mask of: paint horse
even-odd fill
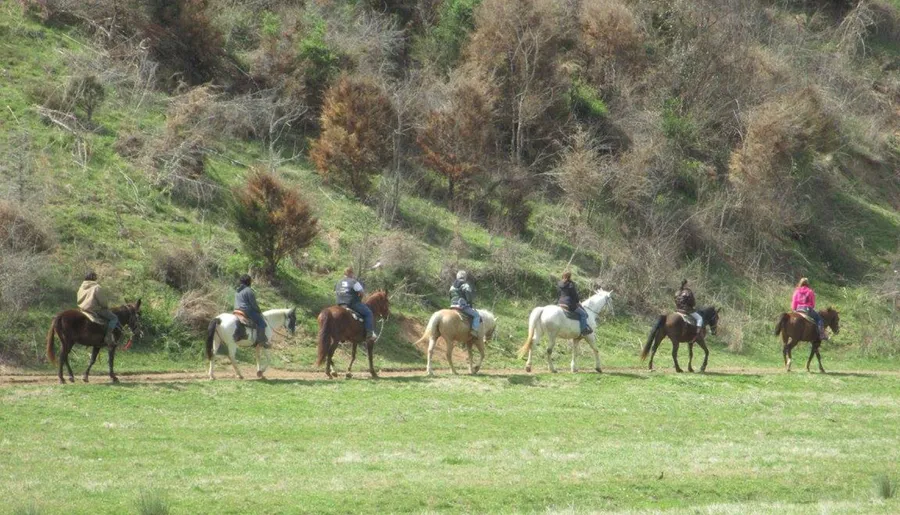
[[[235,358],[238,347],[249,347],[254,346],[256,340],[255,335],[256,329],[250,329],[244,332],[242,337],[236,341],[235,336],[240,322],[237,316],[231,313],[223,313],[214,318],[210,323],[208,327],[206,343],[206,353],[209,364],[209,376],[211,380],[215,379],[214,372],[215,355],[222,343],[226,345],[230,362],[237,377],[243,380],[243,376],[237,366]],[[263,312],[263,316],[266,321],[266,335],[269,342],[277,329],[286,329],[292,336],[296,329],[296,308],[288,309],[274,309]],[[268,347],[261,345],[255,345],[255,352],[257,364],[257,377],[263,379],[270,362],[270,356]],[[261,353],[265,359],[264,364],[260,360]]]

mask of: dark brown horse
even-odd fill
[[[356,320],[346,308],[339,306],[331,306],[322,310],[318,317],[319,332],[318,339],[318,355],[316,366],[326,365],[326,374],[329,378],[336,377],[333,361],[333,354],[341,342],[348,341],[352,342],[351,358],[346,377],[352,377],[351,368],[356,358],[357,344],[366,340],[364,327],[362,322]],[[365,298],[364,303],[372,310],[374,317],[383,319],[389,317],[389,301],[387,293],[383,291],[378,291]],[[366,341],[366,346],[370,373],[373,378],[377,377],[373,364],[374,341]]]
[[[679,364],[677,355],[680,342],[689,342],[689,361],[688,370],[692,373],[693,346],[695,342],[701,347],[705,354],[700,370],[701,373],[705,371],[708,362],[709,352],[704,339],[705,335],[702,330],[698,335],[698,327],[688,323],[677,313],[671,313],[667,315],[660,315],[652,329],[642,350],[641,359],[644,360],[650,354],[649,370],[653,371],[653,360],[656,352],[662,340],[667,336],[671,341],[673,346],[672,353],[675,368],[678,373],[683,372]],[[708,327],[712,334],[716,335],[720,309],[713,307],[707,307],[697,311],[703,319],[704,327]]]
[[[821,340],[817,326],[796,312],[782,314],[775,328],[775,336],[781,335],[783,343],[783,353],[786,371],[790,373],[792,362],[792,350],[800,341],[808,341],[812,343],[811,352],[806,365],[806,369],[809,373],[812,358],[815,354],[818,361],[820,372],[825,373],[821,360],[819,349]],[[830,307],[820,313],[827,327],[830,327],[835,334],[839,334],[839,315],[837,311]]]
[[[89,373],[96,360],[100,350],[104,346],[108,347],[109,376],[114,383],[119,381],[114,372],[114,357],[117,344],[122,335],[122,325],[127,325],[136,338],[142,335],[140,320],[141,299],[135,303],[117,307],[111,310],[118,318],[121,325],[113,331],[114,344],[107,346],[105,342],[105,326],[93,322],[82,312],[76,309],[64,311],[58,314],[53,318],[47,337],[47,356],[51,362],[57,363],[57,359],[54,351],[54,335],[59,337],[61,344],[58,362],[58,374],[60,383],[66,384],[63,378],[63,364],[68,370],[70,382],[74,382],[74,376],[68,358],[74,345],[79,344],[92,347],[90,362],[83,376],[84,382],[88,382]]]

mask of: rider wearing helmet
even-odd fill
[[[558,296],[558,305],[561,307],[578,315],[581,335],[585,336],[594,332],[589,326],[587,321],[588,317],[587,313],[581,305],[579,296],[575,284],[571,281],[571,272],[567,271],[562,274],[562,280],[557,284]]]
[[[251,288],[252,280],[249,275],[245,274],[240,277],[235,296],[234,307],[234,311],[238,311],[244,314],[248,318],[253,321],[256,326],[256,344],[267,345],[268,341],[266,334],[266,329],[267,325],[264,317],[259,307],[256,299],[254,290]]]
[[[451,304],[451,308],[457,309],[461,311],[472,318],[471,329],[472,336],[478,336],[481,322],[481,316],[474,307],[474,301],[475,291],[468,279],[467,271],[461,270],[457,272],[456,279],[450,288]]]
[[[377,337],[374,331],[374,316],[371,310],[362,300],[364,292],[364,285],[356,279],[353,268],[349,267],[345,269],[344,276],[335,286],[335,292],[338,305],[343,306],[359,314],[363,319],[365,331],[368,339],[374,341]]]
[[[687,281],[686,279],[682,281],[681,286],[675,297],[676,310],[681,313],[692,316],[695,319],[698,330],[703,329],[703,319],[701,315],[695,311],[696,304],[693,292],[687,286]]]
[[[95,272],[91,270],[86,274],[77,294],[77,303],[80,309],[101,319],[106,322],[105,328],[106,328],[104,339],[106,344],[111,346],[115,344],[113,332],[119,324],[118,318],[109,308],[107,296],[97,281],[97,276]]]
[[[821,340],[827,340],[828,336],[825,331],[824,320],[821,316],[815,309],[816,300],[815,293],[810,287],[808,278],[801,278],[793,294],[791,308],[794,311],[805,313],[815,320]]]

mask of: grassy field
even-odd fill
[[[379,380],[182,383],[0,387],[0,494],[5,500],[0,511],[50,513],[140,513],[140,501],[162,504],[174,513],[549,512],[575,513],[614,510],[672,510],[693,513],[815,513],[898,512],[897,497],[884,499],[877,489],[881,477],[897,482],[900,457],[900,376],[887,373],[780,374],[768,371],[698,375],[620,372],[593,374],[397,377]]]

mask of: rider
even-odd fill
[[[338,305],[346,307],[359,314],[363,319],[365,331],[368,340],[374,341],[377,337],[374,331],[374,316],[371,310],[362,300],[364,292],[364,285],[355,278],[353,267],[347,267],[344,273],[344,277],[335,285],[335,291]]]
[[[815,309],[815,292],[810,288],[808,278],[801,278],[793,294],[791,308],[794,311],[805,313],[814,319],[817,325],[821,340],[827,340],[828,336],[825,331],[824,320],[821,316]]]
[[[695,300],[693,292],[687,286],[687,281],[686,279],[682,281],[681,286],[675,297],[676,310],[681,313],[692,316],[695,319],[698,331],[702,329],[704,324],[702,316],[695,311]]]
[[[109,308],[106,295],[97,281],[97,276],[95,272],[91,270],[86,274],[77,294],[77,303],[80,309],[106,321],[105,342],[108,345],[115,345],[113,332],[119,324],[118,318]]]
[[[571,281],[571,272],[567,271],[562,274],[562,280],[557,284],[558,296],[558,305],[569,311],[576,313],[579,318],[580,332],[583,337],[594,332],[589,326],[587,321],[588,317],[587,313],[580,303],[580,299],[575,284]]]
[[[481,316],[474,307],[474,300],[475,290],[468,280],[467,271],[461,270],[457,272],[456,279],[450,288],[451,302],[451,307],[459,310],[472,318],[471,331],[472,336],[478,337],[481,320]]]
[[[255,323],[257,331],[256,334],[256,344],[261,344],[266,347],[268,341],[266,331],[267,324],[257,302],[254,291],[251,287],[252,280],[249,275],[245,274],[240,277],[235,296],[234,307],[234,311],[239,311]]]

